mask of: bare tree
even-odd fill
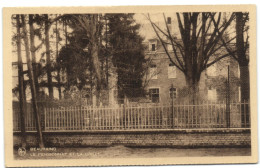
[[[248,28],[245,27],[245,24],[248,19],[248,13],[237,12],[236,15],[236,39],[237,57],[240,69],[241,90],[241,99],[244,100],[249,100],[249,92],[250,88],[249,81],[249,68],[248,66],[249,62],[249,58],[246,53],[248,48],[249,48],[248,40],[249,38],[248,33],[245,41],[244,36],[244,32],[248,32],[244,30]]]
[[[44,29],[45,39],[46,55],[47,77],[49,94],[49,98],[53,99],[54,98],[53,93],[53,88],[52,73],[52,69],[53,69],[51,65],[51,50],[50,45],[49,32],[51,25],[63,17],[65,15],[60,15],[52,19],[50,19],[48,14],[44,14]]]
[[[59,99],[60,99],[62,98],[61,93],[61,80],[60,76],[61,68],[59,64],[57,64],[57,77],[56,75],[57,80],[57,84],[59,95]],[[56,38],[55,36],[56,42],[56,58],[58,58],[59,50],[59,34],[58,25],[58,21],[56,21],[55,28]]]
[[[24,43],[25,47],[26,57],[27,62],[28,70],[29,81],[31,89],[32,101],[33,110],[36,121],[36,127],[38,135],[39,143],[39,147],[43,148],[44,146],[42,134],[41,125],[40,115],[39,113],[37,104],[36,99],[37,95],[36,94],[36,90],[35,85],[34,76],[31,59],[30,56],[30,52],[29,43],[28,34],[26,26],[25,17],[24,15],[21,15],[22,20],[23,36]]]
[[[145,90],[145,89],[149,84],[150,81],[155,77],[161,73],[161,69],[159,68],[157,69],[156,67],[156,71],[151,71],[151,66],[154,65],[154,57],[158,56],[156,55],[154,55],[150,57],[146,59],[146,60],[143,66],[143,71],[141,72],[143,77],[143,83],[142,81],[143,90]]]
[[[221,42],[221,38],[229,26],[231,22],[234,18],[234,14],[231,15],[228,20],[224,22],[222,18],[222,13],[210,13],[204,12],[200,13],[196,12],[189,13],[176,13],[177,20],[178,24],[178,28],[182,39],[177,39],[177,37],[173,35],[167,23],[165,15],[163,14],[166,30],[162,29],[156,24],[152,21],[149,13],[147,18],[148,18],[153,28],[153,29],[161,43],[171,63],[176,66],[179,70],[183,72],[185,76],[187,85],[194,100],[197,94],[198,90],[198,85],[201,75],[204,70],[217,62],[222,59],[228,56],[231,53],[221,53],[220,50],[224,45],[219,42]],[[167,45],[171,45],[173,53],[168,50]],[[216,24],[213,24],[213,21],[216,17]],[[167,36],[167,40],[164,40],[163,36]]]
[[[22,143],[22,147],[26,147],[26,139],[25,120],[25,116],[24,114],[26,109],[25,108],[25,102],[26,104],[24,89],[24,84],[23,69],[23,65],[21,53],[21,34],[20,29],[21,25],[20,20],[20,15],[16,15],[16,22],[17,36],[16,42],[17,46],[18,62],[18,70],[19,88],[19,101],[20,113],[21,129]]]
[[[235,36],[230,39],[234,39],[237,41],[236,42],[235,46],[233,46],[227,45],[227,40],[224,38],[222,38],[222,43],[224,46],[227,52],[237,61],[239,65],[240,75],[241,97],[241,101],[249,101],[250,97],[249,68],[249,57],[247,51],[248,53],[249,45],[249,37],[248,32],[249,26],[246,24],[249,19],[249,13],[236,12],[234,13],[235,17],[235,24],[236,22],[235,31]],[[243,126],[247,127],[249,122],[250,112],[249,110],[244,110],[247,108],[242,108],[241,116],[242,122],[244,125]],[[214,24],[216,24],[216,21],[214,21]],[[231,37],[227,37],[228,40]]]
[[[94,71],[96,80],[95,84],[96,88],[96,92],[97,100],[96,105],[99,105],[100,101],[100,96],[102,88],[101,69],[99,58],[99,46],[98,48],[99,42],[99,38],[101,29],[99,19],[100,19],[98,14],[92,14],[88,15],[73,15],[73,17],[77,20],[79,24],[85,31],[87,35],[89,42],[88,46],[87,47],[89,52],[91,56],[92,64]]]
[[[249,57],[247,53],[249,48],[249,38],[248,31],[249,27],[245,24],[249,19],[249,13],[235,12],[236,25],[235,27],[236,31],[235,36],[231,39],[236,39],[236,43],[235,47],[227,45],[227,40],[224,38],[222,38],[222,42],[226,49],[229,54],[238,62],[240,71],[240,75],[241,93],[241,100],[249,100],[250,85],[249,84]]]
[[[49,98],[53,99],[53,89],[52,80],[52,76],[51,71],[52,73],[51,61],[50,48],[49,31],[49,27],[50,27],[49,23],[49,19],[48,14],[43,15],[45,16],[45,38],[46,54],[46,58],[47,74],[48,86],[49,94]]]
[[[31,14],[29,16],[29,25],[30,41],[30,48],[32,59],[32,64],[34,76],[36,90],[36,94],[38,97],[39,93],[39,85],[38,78],[39,74],[37,65],[36,56],[36,51],[42,46],[43,42],[43,40],[36,48],[35,43],[35,29],[33,23],[34,25],[35,20],[34,20],[35,15]]]

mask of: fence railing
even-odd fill
[[[167,129],[190,128],[225,128],[232,127],[230,128],[250,127],[249,102],[230,103],[230,105],[226,105],[225,103],[215,103],[205,102],[197,105],[183,104],[176,104],[173,106],[169,105],[159,106],[130,106],[108,107],[90,107],[80,106],[40,108],[41,114],[41,122],[43,130],[48,131],[84,130],[117,130],[152,129]],[[35,122],[32,111],[27,109],[25,117],[25,124],[27,132],[35,130]],[[19,131],[20,129],[19,109],[15,108],[13,117],[14,121],[14,131]]]

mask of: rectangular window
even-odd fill
[[[170,88],[170,92],[169,90],[170,94],[170,98],[172,99],[173,97],[174,99],[177,98],[177,89],[175,88]]]
[[[168,67],[168,78],[176,78],[176,66],[174,66],[171,62]]]
[[[149,89],[149,94],[150,100],[154,103],[159,103],[159,88],[151,88],[153,89]]]
[[[151,44],[151,51],[155,51],[157,49],[155,47],[157,46],[155,44]]]
[[[150,70],[150,78],[153,79],[157,79],[157,69],[156,65],[151,65]]]
[[[149,41],[149,51],[156,51],[157,44],[157,40],[153,40]]]
[[[212,101],[216,101],[217,99],[217,94],[216,89],[209,88],[208,91],[208,100]]]

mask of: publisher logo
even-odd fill
[[[24,147],[20,147],[18,150],[18,155],[20,156],[24,156],[26,153],[26,149]]]

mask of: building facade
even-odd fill
[[[160,41],[155,38],[149,40],[146,43],[147,47],[146,58],[151,59],[150,69],[145,77],[147,94],[149,92],[149,99],[151,103],[168,104],[172,102],[172,101],[176,102],[177,101],[181,103],[184,102],[188,102],[192,96],[186,91],[188,90],[184,73],[171,63],[170,60],[165,52],[163,47],[160,43]],[[211,102],[227,101],[227,99],[234,102],[240,101],[239,73],[239,67],[237,62],[231,57],[226,57],[221,60],[208,68],[201,73],[199,84],[199,88],[198,99],[201,101],[213,101]],[[172,46],[168,45],[168,50],[174,59],[173,52],[170,48]]]

